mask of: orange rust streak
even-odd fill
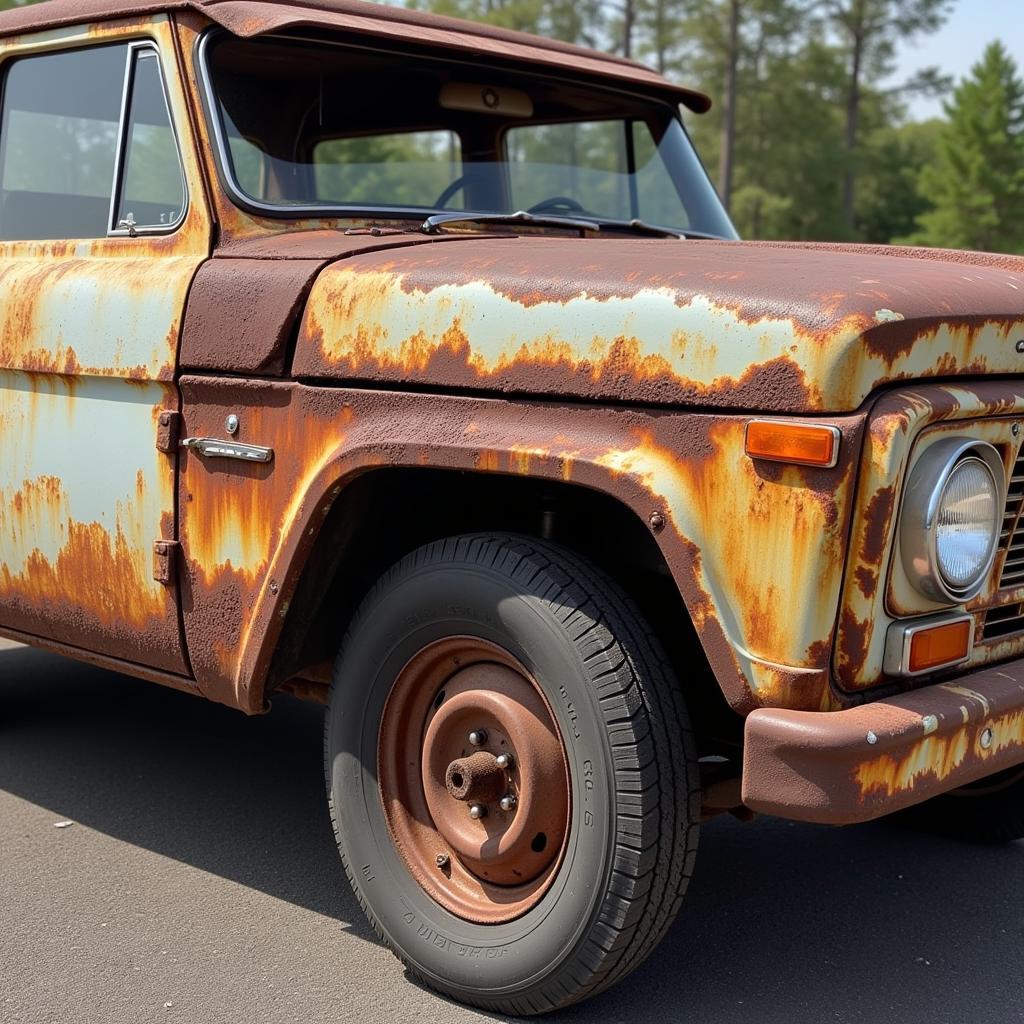
[[[707,431],[704,450],[685,457],[658,447],[649,436],[641,437],[636,450],[607,454],[597,460],[617,471],[639,475],[648,490],[666,499],[670,515],[682,536],[699,538],[706,589],[715,596],[719,608],[734,615],[737,623],[727,632],[751,654],[794,667],[825,667],[828,652],[813,644],[830,635],[831,621],[838,599],[844,539],[840,509],[848,494],[849,481],[831,479],[832,492],[814,487],[807,471],[793,466],[773,467],[769,473],[743,456],[745,424],[741,417],[716,421]],[[808,573],[813,583],[813,598],[806,600]],[[730,528],[723,515],[731,522],[742,524],[742,528]],[[807,659],[812,652],[819,658],[813,665]]]
[[[67,496],[57,478],[45,477],[26,482],[17,493],[0,501],[0,538],[11,551],[37,541],[19,571],[13,573],[7,564],[0,564],[0,591],[36,606],[66,606],[71,594],[76,604],[105,625],[129,623],[140,628],[167,615],[166,595],[152,579],[151,552],[134,545],[120,522],[124,516],[119,515],[113,534],[97,522],[80,524],[66,516]],[[60,537],[63,542],[55,558],[49,560],[38,547],[38,540]]]
[[[940,782],[951,776],[970,756],[983,761],[1006,749],[1024,747],[1024,712],[1015,712],[974,728],[969,736],[968,730],[962,728],[950,737],[929,736],[919,740],[907,754],[900,758],[885,755],[860,765],[856,769],[855,780],[863,795],[879,792],[889,796],[914,789],[919,782],[929,778]],[[992,730],[993,738],[989,749],[981,748],[980,737],[986,728]]]

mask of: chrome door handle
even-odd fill
[[[194,437],[184,439],[179,443],[182,448],[192,450],[203,457],[236,459],[249,462],[268,463],[273,460],[273,449],[265,447],[209,438]]]

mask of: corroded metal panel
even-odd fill
[[[218,370],[231,373],[279,376],[283,375],[310,289],[319,272],[328,264],[360,253],[441,242],[472,241],[474,236],[433,235],[395,230],[349,228],[345,230],[296,230],[283,234],[258,236],[222,245],[197,274],[190,290],[178,365],[184,370]]]
[[[909,378],[1019,372],[1024,362],[1014,343],[1024,336],[1024,262],[978,256],[972,263],[880,253],[868,247],[765,246],[751,243],[620,239],[605,245],[575,238],[498,238],[485,245],[408,250],[354,258],[326,269],[313,288],[296,352],[295,370],[302,375],[584,397],[589,399],[795,412],[852,411],[880,385]]]
[[[176,233],[159,237],[0,243],[0,436],[5,454],[0,470],[0,627],[182,676],[189,673],[182,642],[176,577],[169,562],[166,583],[154,579],[154,543],[175,540],[175,451],[158,451],[162,413],[177,411],[179,400],[174,382],[179,334],[188,290],[197,266],[208,256],[210,231],[201,170],[189,140],[187,107],[177,76],[174,36],[166,16],[151,19],[0,40],[0,59],[142,36],[154,40],[161,54],[173,119],[183,143],[182,157],[190,196],[186,220]]]
[[[743,787],[744,804],[752,809],[807,821],[841,824],[870,820],[989,776],[1024,762],[1024,662],[1017,661],[895,697],[829,715],[785,710],[757,710],[746,720]]]
[[[173,671],[184,671],[177,620],[177,590],[153,579],[153,540],[173,534],[174,460],[156,450],[154,410],[176,401],[173,385],[150,381],[0,371],[0,433],[5,457],[0,462],[0,620],[3,626]]]
[[[138,239],[138,248],[130,255],[105,257],[105,240],[87,244],[66,254],[56,246],[40,246],[37,253],[4,255],[14,247],[28,248],[28,243],[0,243],[0,368],[72,376],[104,376],[138,380],[173,381],[180,321],[190,281],[198,262],[195,256],[151,255],[146,251],[151,243]],[[159,264],[160,287],[154,287],[154,271]]]
[[[729,700],[740,711],[773,704],[818,709],[835,707],[828,669],[860,436],[859,416],[835,418],[843,436],[839,464],[829,471],[755,463],[742,452],[746,417],[602,410],[593,408],[237,380],[185,377],[180,380],[188,435],[223,437],[226,417],[235,412],[241,421],[235,440],[273,448],[273,462],[257,464],[185,454],[181,474],[181,535],[187,573],[183,582],[186,635],[197,681],[207,695],[255,713],[262,705],[262,678],[288,606],[325,512],[354,474],[381,466],[426,466],[522,475],[576,483],[613,495],[645,522],[657,511],[667,524],[655,534]]]
[[[1009,469],[1020,443],[1011,439],[1013,421],[1024,424],[1024,386],[1010,381],[988,382],[934,385],[896,391],[879,399],[870,412],[862,457],[836,647],[835,672],[839,687],[851,691],[865,690],[882,682],[886,631],[897,616],[929,613],[944,607],[922,597],[902,582],[901,569],[896,563],[896,530],[899,508],[916,445],[924,445],[952,433],[995,443]],[[1024,635],[985,641],[981,632],[981,613],[987,608],[1024,601],[1024,586],[998,591],[996,579],[1000,562],[998,558],[993,576],[976,598],[965,607],[976,616],[975,645],[968,665],[974,667],[1021,654],[1024,649]]]

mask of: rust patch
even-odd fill
[[[830,714],[772,710],[756,711],[747,719],[743,785],[744,803],[753,809],[809,821],[838,824],[870,820],[1024,762],[1024,662],[1016,661],[947,683],[926,687],[908,694]]]
[[[39,616],[44,613],[51,629],[69,644],[99,650],[115,648],[119,657],[173,670],[181,669],[178,645],[168,642],[165,624],[174,607],[151,577],[151,553],[132,535],[133,509],[127,506],[119,510],[117,521],[109,531],[100,522],[78,523],[67,514],[68,496],[58,478],[45,476],[25,483],[15,494],[0,495],[0,534],[6,551],[32,548],[22,566],[14,572],[9,564],[0,564],[0,598],[4,605],[5,625],[34,633]],[[49,558],[35,545],[45,538],[60,537],[60,546],[55,557]]]
[[[832,640],[860,419],[837,419],[847,440],[837,469],[813,474],[793,468],[774,481],[764,480],[743,453],[744,418],[690,414],[653,415],[636,410],[615,410],[263,382],[184,377],[181,383],[189,435],[217,434],[228,410],[244,410],[238,440],[273,446],[276,458],[265,466],[183,457],[180,502],[186,571],[185,622],[192,664],[205,693],[253,711],[262,707],[262,679],[282,618],[324,515],[340,488],[359,471],[388,466],[421,466],[517,474],[575,483],[612,494],[644,521],[657,509],[666,525],[655,534],[729,699],[739,709],[792,700],[815,709],[832,702],[825,659]],[[743,535],[721,529],[723,507],[745,524]]]
[[[618,239],[598,244],[588,239],[520,237],[358,256],[325,271],[314,286],[298,342],[294,370],[300,377],[361,379],[664,404],[802,412],[837,411],[857,407],[874,388],[909,377],[1018,371],[1019,357],[1007,339],[1024,328],[1024,275],[980,264],[967,282],[959,265],[886,258],[860,250],[778,251],[742,243]]]

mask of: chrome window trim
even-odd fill
[[[987,468],[995,485],[997,511],[1005,506],[1007,482],[1002,457],[990,443],[969,437],[954,437],[942,440],[929,447],[911,466],[902,505],[898,530],[902,567],[910,583],[925,597],[942,603],[959,604],[969,601],[981,591],[990,577],[997,556],[1002,516],[998,515],[985,562],[974,583],[960,589],[952,587],[942,578],[936,551],[935,518],[947,482],[955,467],[966,459],[974,458]]]
[[[190,192],[182,154],[182,145],[169,96],[159,48],[153,39],[131,41],[128,45],[122,100],[121,114],[107,234],[107,238],[129,238],[147,236],[164,236],[176,233],[187,219],[190,208]],[[128,138],[128,120],[139,56],[143,51],[150,51],[156,59],[161,90],[173,138],[183,193],[182,213],[174,223],[166,225],[136,225],[129,229],[120,227],[116,219],[124,184],[123,176],[126,169]]]
[[[943,614],[907,621],[898,621],[891,623],[887,631],[883,660],[883,672],[890,676],[915,677],[930,674],[968,662],[973,654],[974,646],[974,617],[966,613],[961,614]],[[909,660],[912,641],[914,636],[921,631],[942,625],[951,625],[965,621],[971,624],[966,654],[961,658],[914,672],[909,670]]]

